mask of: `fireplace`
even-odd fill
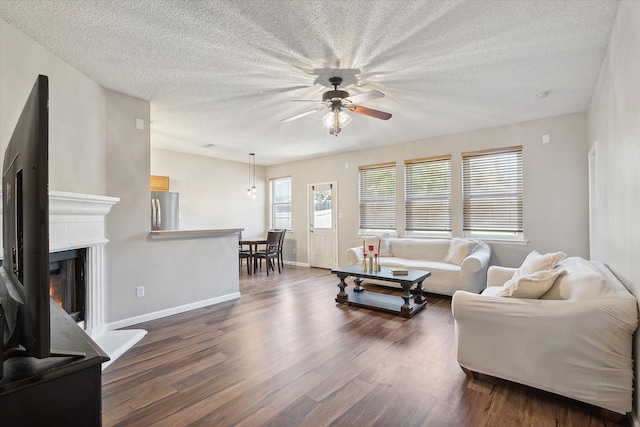
[[[119,198],[106,196],[55,191],[49,190],[49,235],[50,261],[61,262],[60,270],[73,271],[77,278],[81,277],[84,283],[83,296],[67,297],[83,305],[82,309],[84,321],[77,322],[96,342],[111,357],[111,361],[103,364],[103,369],[143,337],[147,331],[139,330],[109,330],[105,317],[106,306],[105,247],[108,241],[105,235],[105,218],[113,206],[118,202]],[[54,258],[80,250],[85,261],[80,261],[76,258],[73,266],[63,266],[63,258]],[[78,262],[83,270],[77,274]],[[0,232],[0,245],[3,238]],[[0,203],[0,215],[3,207]]]
[[[86,284],[85,275],[86,251],[84,248],[52,253],[49,256],[49,268],[50,272],[49,293],[53,300],[67,312],[77,323],[84,322],[85,318]]]

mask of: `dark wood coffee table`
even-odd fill
[[[422,282],[432,274],[427,271],[408,270],[408,275],[393,275],[389,268],[381,267],[381,271],[375,272],[363,271],[362,264],[355,264],[350,266],[333,269],[331,274],[336,274],[340,280],[338,286],[340,290],[335,300],[339,303],[347,305],[366,308],[396,315],[409,319],[423,309],[427,304],[423,294],[424,290]],[[361,284],[363,279],[374,279],[401,284],[403,291],[401,297],[394,295],[365,291]],[[347,285],[345,279],[350,276],[354,277],[355,285],[353,291],[346,291]],[[415,285],[413,299],[411,288]]]

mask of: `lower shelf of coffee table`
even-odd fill
[[[364,308],[396,315],[407,318],[411,318],[427,305],[426,299],[422,304],[417,304],[411,299],[411,309],[407,312],[402,311],[402,306],[404,302],[403,298],[397,295],[385,294],[367,291],[356,292],[354,291],[347,291],[348,296],[346,301],[338,301],[336,298],[336,302],[351,306]]]

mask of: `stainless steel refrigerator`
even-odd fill
[[[151,230],[179,230],[179,193],[173,192],[151,192]]]

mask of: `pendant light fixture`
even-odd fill
[[[249,183],[249,187],[247,190],[247,197],[252,199],[256,199],[255,173],[255,154],[250,152],[249,168],[250,166]]]

